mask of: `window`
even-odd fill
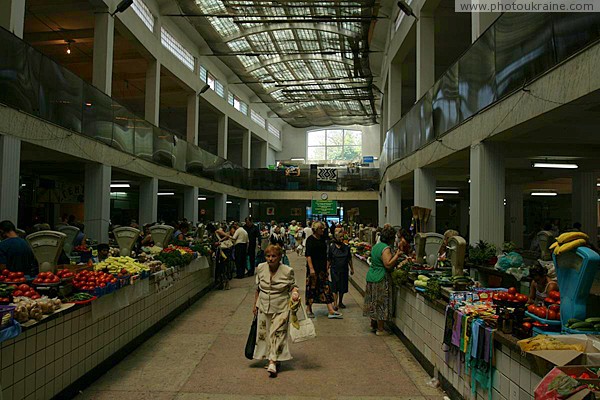
[[[268,130],[269,132],[275,136],[280,139],[281,137],[281,133],[279,129],[278,129],[274,126],[269,123],[267,124]]]
[[[207,72],[207,77],[206,82],[213,91],[215,90],[215,84],[216,80],[212,74],[208,73]]]
[[[228,103],[236,109],[245,115],[247,115],[248,109],[248,108],[247,104],[242,101],[236,96],[229,92],[228,97]]]
[[[142,0],[134,0],[132,6],[133,9],[150,31],[153,32],[154,24],[154,16]]]
[[[224,87],[217,79],[214,83],[214,90],[219,96],[224,97],[225,95]]]
[[[205,67],[204,66],[200,66],[199,76],[200,78],[203,82],[207,82],[207,75],[208,73]]]
[[[266,124],[266,120],[256,112],[253,110],[251,110],[251,119],[256,123],[262,127],[265,128]]]
[[[161,27],[161,41],[162,45],[170,51],[174,55],[187,67],[191,70],[195,69],[194,68],[194,57],[189,51],[184,48],[182,44],[175,39],[165,28]]]
[[[328,160],[333,161],[337,160],[344,161],[350,161],[359,160],[362,154],[362,131],[342,129],[328,129],[326,130],[307,131],[307,159],[317,161]]]

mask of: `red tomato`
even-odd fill
[[[50,283],[53,281],[50,279],[45,278],[47,279],[43,279],[43,283]]]
[[[560,305],[554,304],[550,306],[549,305],[548,309],[553,311],[558,312],[560,311]]]
[[[546,319],[547,313],[547,311],[545,307],[538,307],[537,312],[537,314],[536,314],[538,317]]]
[[[515,298],[514,294],[508,294],[506,300],[511,302],[515,300]]]
[[[24,273],[22,272],[16,272],[17,277],[21,278],[24,277]]]
[[[583,372],[579,377],[579,379],[590,379],[590,375],[586,372]]]
[[[29,286],[25,284],[22,284],[18,286],[18,289],[24,292],[28,291],[30,288]]]
[[[31,297],[36,294],[35,293],[35,292],[30,290],[30,291],[25,292],[24,295],[26,297]]]
[[[23,296],[23,292],[19,290],[16,290],[13,292],[13,296],[16,297]]]
[[[11,271],[7,269],[3,269],[2,271],[2,275],[5,276],[9,276],[11,272]]]
[[[100,283],[99,287],[104,288],[106,287],[106,284],[104,283]]]
[[[523,329],[527,330],[525,331],[530,331],[532,328],[532,324],[529,322],[524,322],[522,325]]]
[[[552,310],[548,310],[548,319],[552,320],[556,320],[557,319],[556,316],[556,312]]]
[[[515,287],[511,287],[508,289],[508,293],[512,295],[518,294],[517,293],[517,289]]]
[[[530,313],[535,314],[536,309],[537,307],[533,304],[532,304],[527,307],[527,311]]]
[[[559,300],[560,300],[560,292],[558,291],[550,291],[548,294],[550,298],[551,298],[556,301]]]
[[[33,294],[35,295],[31,296],[31,299],[35,300],[40,298],[42,297],[38,294]]]

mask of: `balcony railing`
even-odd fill
[[[0,28],[0,103],[20,110],[101,142],[116,149],[154,163],[239,188],[261,190],[376,190],[379,171],[375,169],[364,169],[352,173],[340,172],[337,182],[325,185],[316,181],[316,174],[311,174],[307,166],[298,177],[287,177],[283,170],[249,169],[238,166],[199,147],[178,138],[168,131],[155,126],[131,112],[116,101],[9,32]]]
[[[506,13],[501,16],[440,78],[428,92],[387,132],[380,159],[380,168],[383,174],[389,165],[408,156],[469,119],[482,110],[521,88],[526,84],[579,51],[600,39],[600,13],[574,13],[570,14],[548,13]]]

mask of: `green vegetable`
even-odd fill
[[[497,251],[496,247],[492,244],[488,243],[484,241],[481,241],[474,246],[469,246],[468,257],[469,261],[474,264],[479,265],[483,265],[487,263],[492,258],[496,257]]]
[[[432,301],[434,301],[441,298],[441,286],[439,280],[436,278],[431,278],[431,279],[427,281],[427,285],[426,290],[424,294],[426,298]]]
[[[392,281],[394,285],[399,287],[408,281],[408,271],[407,271],[403,269],[395,269],[391,274]]]
[[[569,326],[572,329],[576,329],[581,330],[593,328],[594,326],[590,323],[583,321],[582,322],[578,322],[573,324]]]

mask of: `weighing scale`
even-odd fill
[[[165,248],[168,244],[171,239],[172,239],[172,235],[174,231],[174,227],[167,225],[157,225],[150,227],[150,232],[155,245]]]
[[[116,241],[119,246],[121,256],[130,256],[132,247],[133,247],[139,237],[140,230],[132,227],[120,227],[114,229],[113,232]]]
[[[540,248],[541,254],[540,258],[545,261],[549,261],[552,260],[552,252],[549,248],[550,245],[556,241],[553,232],[547,231],[541,231],[536,234]]]
[[[453,276],[464,276],[464,264],[467,245],[465,239],[459,236],[450,237],[448,241],[446,259],[451,263]]]
[[[416,246],[416,253],[417,261],[421,262],[423,259],[425,264],[432,266],[436,264],[438,256],[439,251],[442,245],[444,240],[444,236],[440,234],[431,232],[429,233],[419,233],[415,236]]]
[[[79,228],[72,226],[62,226],[58,228],[58,231],[66,235],[66,239],[64,243],[64,250],[67,255],[70,256],[73,248],[74,241],[80,230]]]
[[[38,262],[40,272],[44,272],[48,271],[52,272],[56,272],[56,265],[60,254],[63,249],[67,235],[63,233],[55,231],[41,231],[28,235],[26,239],[31,247],[35,257]]]

